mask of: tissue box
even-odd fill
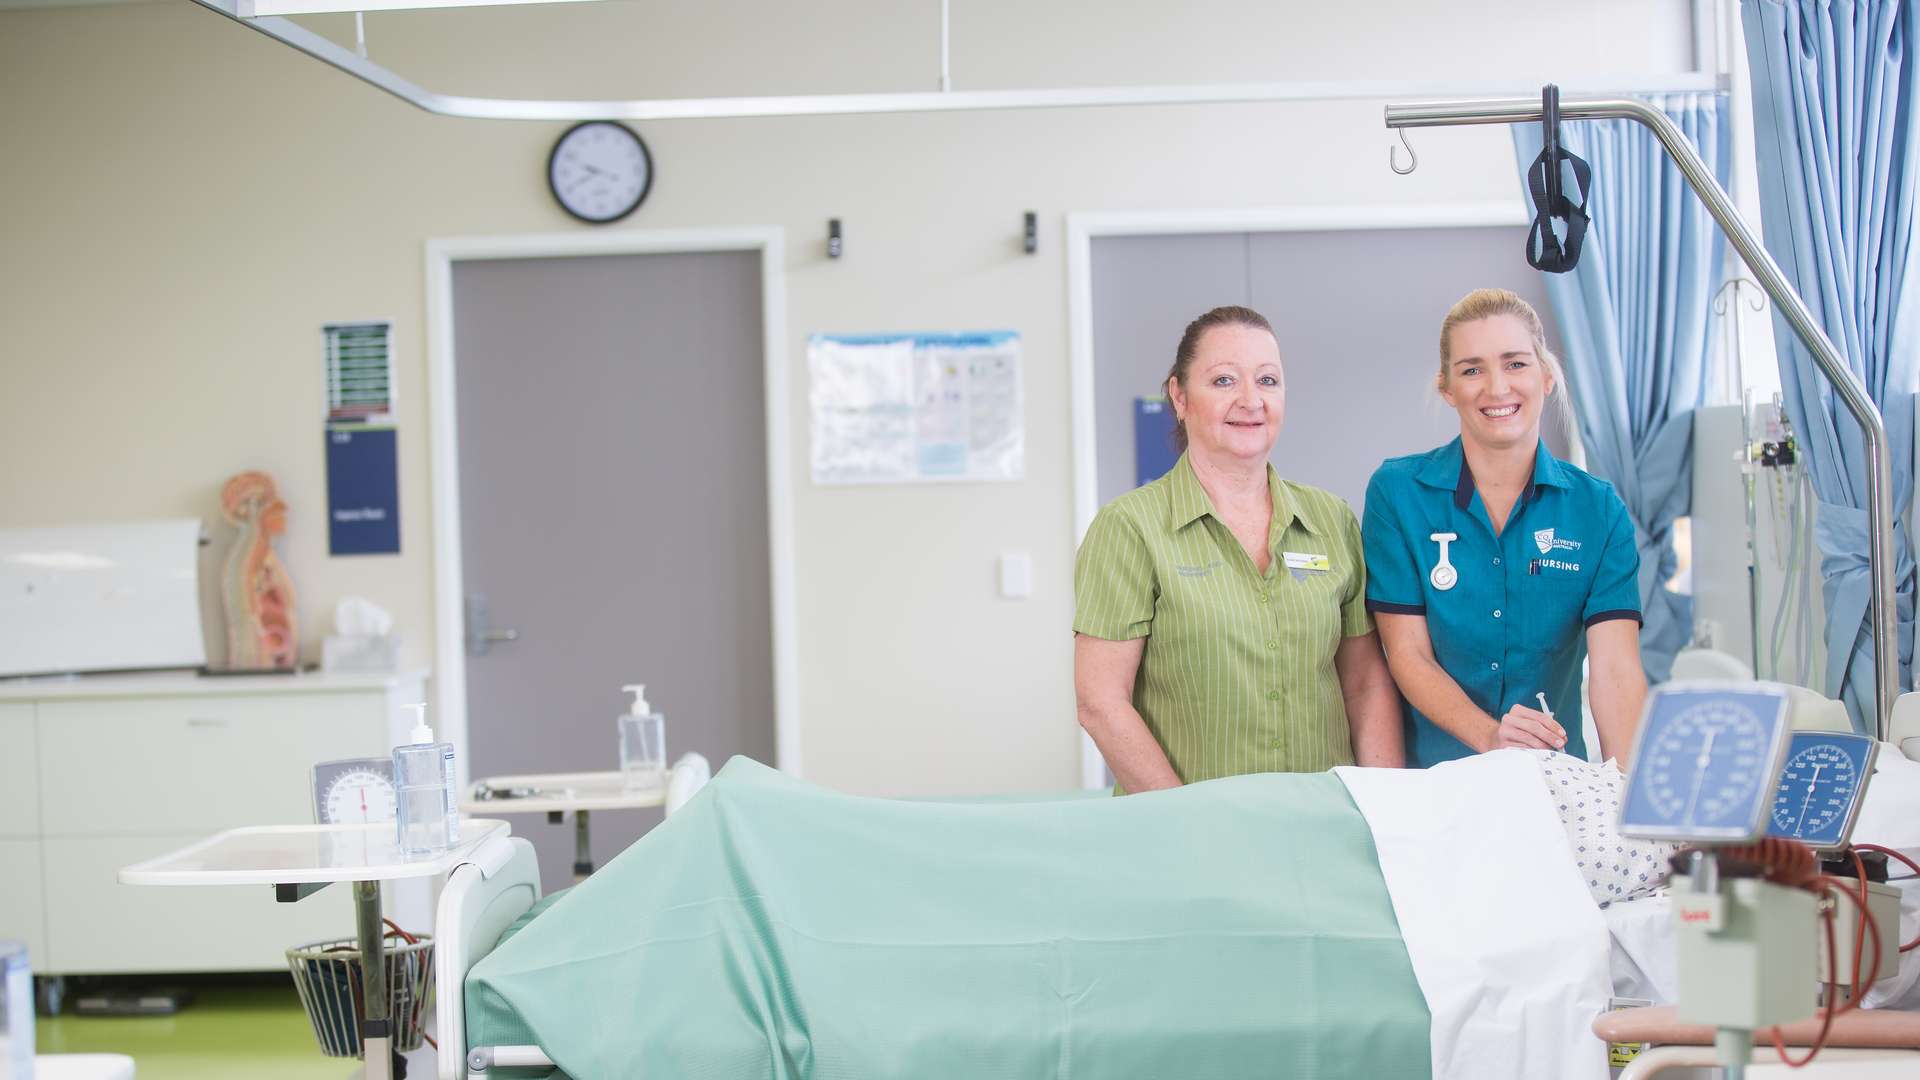
[[[345,673],[384,674],[396,672],[398,665],[400,639],[394,635],[328,635],[322,641],[322,669],[327,672]]]

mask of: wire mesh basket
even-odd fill
[[[362,1057],[363,1048],[359,1022],[364,1006],[361,958],[357,940],[320,942],[286,950],[295,983],[324,1054],[333,1057]],[[384,954],[389,990],[389,1013],[393,1027],[393,1046],[403,1052],[417,1049],[423,1041],[425,1023],[433,1004],[432,939],[389,929]]]

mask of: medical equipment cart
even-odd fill
[[[381,882],[441,876],[465,860],[486,843],[511,832],[507,821],[464,818],[460,824],[460,843],[437,856],[409,859],[402,857],[393,825],[272,826],[232,829],[166,855],[122,868],[117,877],[122,884],[164,886],[272,885],[279,902],[294,903],[335,882],[352,882],[363,973],[385,971],[381,900]],[[362,1021],[366,1080],[390,1080],[405,1073],[394,1068],[386,980],[369,977],[364,979],[365,999]]]

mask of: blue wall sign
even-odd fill
[[[1180,456],[1173,443],[1175,415],[1171,404],[1164,396],[1136,397],[1134,405],[1136,484],[1143,485],[1161,477],[1173,467]]]
[[[329,546],[330,555],[397,554],[400,549],[396,429],[357,425],[328,425],[325,430],[327,462]]]

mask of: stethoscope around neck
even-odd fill
[[[1441,591],[1448,591],[1457,584],[1459,575],[1456,569],[1450,562],[1449,544],[1458,539],[1458,534],[1450,532],[1435,532],[1430,535],[1430,540],[1438,543],[1439,547],[1438,559],[1429,574],[1429,580],[1434,589]]]

